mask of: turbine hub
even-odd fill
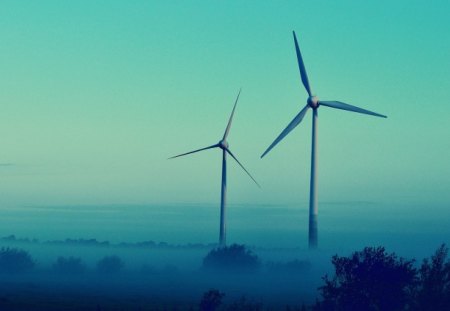
[[[317,96],[310,96],[307,101],[307,103],[310,107],[314,109],[318,108],[319,104],[319,100]]]
[[[229,145],[227,141],[225,140],[220,140],[218,144],[221,149],[228,149]]]

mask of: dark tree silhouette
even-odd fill
[[[114,256],[107,256],[97,262],[97,270],[102,273],[116,273],[123,269],[124,265],[124,262],[118,256],[112,255]]]
[[[35,262],[27,251],[21,249],[13,248],[6,248],[2,247],[0,250],[0,272],[7,273],[15,273],[22,272],[30,270],[35,267]]]
[[[258,270],[260,266],[260,262],[258,256],[254,254],[251,250],[248,249],[243,245],[234,244],[230,246],[221,247],[211,250],[206,256],[203,260],[203,267],[206,269],[218,271],[223,271],[250,272]]]
[[[438,248],[433,256],[429,259],[424,259],[424,260],[419,270],[419,285],[417,291],[415,310],[432,311],[446,311],[450,310],[450,260],[447,259],[448,253],[448,248],[443,244]]]
[[[411,303],[412,295],[416,281],[417,270],[413,267],[413,261],[409,261],[402,258],[398,258],[395,253],[388,254],[383,247],[367,247],[359,252],[354,252],[350,257],[340,257],[336,255],[331,259],[335,269],[335,274],[331,279],[327,275],[324,277],[325,285],[319,288],[323,299],[316,304],[315,310],[355,310],[362,311],[369,310],[373,311],[378,310],[388,311],[395,310],[405,310]]]
[[[222,304],[222,300],[225,295],[225,294],[215,289],[210,289],[209,291],[205,292],[200,303],[200,311],[215,311]]]

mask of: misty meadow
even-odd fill
[[[324,204],[324,226],[331,228],[340,213],[354,214],[344,228],[334,226],[334,230],[323,230],[320,237],[323,245],[313,252],[304,247],[308,232],[299,229],[299,223],[304,223],[307,218],[307,208],[300,209],[290,206],[254,206],[230,205],[230,245],[242,245],[243,249],[234,249],[227,255],[216,255],[219,259],[214,262],[214,250],[220,249],[217,244],[217,205],[172,205],[162,206],[142,205],[29,207],[1,213],[1,227],[10,230],[7,223],[15,223],[16,234],[0,238],[0,265],[4,265],[2,254],[14,252],[16,269],[0,267],[1,277],[1,307],[5,310],[197,310],[287,310],[319,308],[315,301],[324,299],[319,288],[325,284],[323,279],[324,275],[332,276],[335,270],[331,260],[334,255],[345,257],[368,246],[386,246],[386,255],[394,252],[400,257],[417,260],[411,266],[419,269],[423,259],[431,257],[442,243],[449,243],[450,228],[435,226],[423,232],[418,231],[405,233],[395,222],[404,221],[423,228],[428,222],[439,223],[438,219],[417,218],[407,213],[395,215],[379,213],[379,205],[367,203],[337,204]],[[205,295],[212,300],[219,299],[221,303],[212,309],[200,308]],[[43,228],[38,235],[31,235],[30,226],[18,225],[19,220]],[[174,223],[180,224],[176,229],[183,232],[183,240],[170,235]],[[109,239],[95,237],[114,236],[119,227],[124,238]],[[69,214],[72,226],[63,225]],[[263,223],[262,219],[271,219],[270,223]],[[364,216],[356,211],[365,209]],[[197,237],[198,232],[203,232],[202,238]],[[350,240],[349,231],[355,235]],[[260,216],[251,218],[252,213]],[[89,235],[82,234],[90,229]]]

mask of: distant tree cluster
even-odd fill
[[[449,249],[442,245],[431,258],[423,261],[419,269],[414,268],[414,260],[407,260],[398,256],[394,253],[388,254],[383,247],[366,247],[361,251],[355,252],[349,257],[333,256],[332,261],[335,271],[334,277],[324,276],[325,285],[319,288],[321,295],[323,299],[315,304],[314,310],[332,311],[345,311],[349,310],[370,311],[381,310],[385,311],[404,310],[421,310],[446,311],[450,310],[450,262],[447,257]]]
[[[127,242],[113,243],[109,241],[99,241],[95,238],[87,239],[83,238],[73,239],[68,238],[63,240],[58,240],[42,241],[42,242],[37,239],[23,238],[18,238],[14,235],[10,235],[8,236],[0,237],[1,242],[20,244],[39,244],[62,245],[88,246],[93,247],[112,247],[135,248],[145,248],[168,249],[200,249],[211,248],[214,244],[191,243],[185,244],[172,244],[165,242],[156,242],[151,240],[133,243]]]
[[[0,250],[0,273],[21,273],[30,271],[35,267],[36,262],[26,250],[16,248],[2,247]],[[59,256],[52,266],[53,271],[64,274],[76,274],[85,273],[87,267],[80,257],[65,257]],[[98,272],[106,274],[116,273],[123,269],[125,265],[123,261],[120,257],[114,255],[112,256],[107,256],[101,259],[97,263],[96,268]],[[177,269],[172,267],[171,269]]]
[[[97,262],[97,271],[101,273],[111,274],[112,273],[116,273],[123,269],[125,265],[121,258],[117,256],[113,255],[114,256],[107,256]]]
[[[210,251],[203,260],[203,268],[209,270],[219,271],[252,272],[257,271],[260,267],[260,261],[257,255],[243,245],[234,244],[229,246],[219,247]]]
[[[15,273],[28,271],[34,268],[35,264],[34,260],[31,257],[29,253],[23,250],[15,248],[9,248],[2,247],[0,250],[0,273]]]

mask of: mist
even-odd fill
[[[32,271],[19,274],[2,274],[4,296],[8,298],[4,306],[15,306],[10,310],[51,310],[83,296],[82,302],[72,303],[74,309],[99,307],[106,309],[155,310],[161,308],[196,309],[203,294],[210,289],[218,289],[225,294],[224,303],[231,303],[243,297],[255,303],[280,311],[288,305],[295,307],[312,304],[318,297],[317,288],[322,285],[322,276],[332,273],[331,256],[335,254],[346,255],[365,246],[381,246],[402,256],[419,260],[430,255],[441,243],[449,243],[450,227],[445,206],[434,206],[435,214],[419,206],[397,206],[395,212],[386,205],[367,202],[341,203],[324,202],[319,219],[319,250],[307,250],[307,206],[259,206],[233,205],[229,206],[228,244],[244,244],[260,259],[260,269],[251,273],[229,273],[205,270],[202,266],[203,260],[209,251],[217,247],[218,233],[218,207],[214,205],[156,205],[61,206],[17,208],[1,211],[1,247],[19,248],[28,252],[36,263]],[[54,268],[58,257],[81,259],[84,266],[83,273],[64,273]],[[99,273],[98,262],[108,256],[117,256],[124,264],[118,273]],[[287,269],[289,263],[295,261],[302,264]],[[14,296],[24,288],[28,288],[25,294]]]

